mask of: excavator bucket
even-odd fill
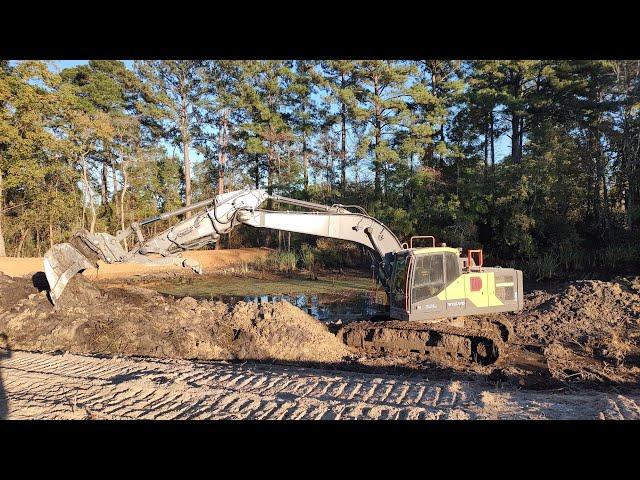
[[[76,273],[89,268],[95,268],[96,264],[91,261],[81,253],[75,247],[68,243],[56,244],[45,254],[44,261],[44,268],[46,277],[49,284],[51,301],[55,304],[59,298],[68,282]]]

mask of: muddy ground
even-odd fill
[[[322,324],[287,302],[260,305],[253,303],[241,302],[230,308],[224,303],[186,297],[178,300],[161,295],[153,290],[132,286],[99,288],[81,276],[74,277],[54,308],[49,301],[46,291],[40,291],[27,279],[1,276],[0,281],[0,333],[4,333],[12,349],[35,351],[81,353],[209,360],[247,359],[320,362],[338,362],[349,352]]]
[[[222,303],[188,297],[177,299],[137,285],[97,285],[80,276],[73,278],[56,307],[50,304],[40,278],[16,278],[0,275],[0,333],[13,350],[152,357],[159,358],[208,360],[250,360],[307,364],[318,364],[354,370],[371,370],[443,378],[457,375],[480,374],[496,381],[515,381],[528,375],[526,371],[508,366],[454,372],[451,365],[435,365],[396,356],[367,357],[348,349],[322,323],[286,302],[263,304],[241,302],[232,307]],[[604,385],[636,385],[640,377],[640,277],[615,279],[609,282],[595,281],[568,282],[549,291],[538,290],[526,295],[524,311],[500,317],[512,324],[519,342],[539,347],[548,365],[546,388],[556,388],[557,384],[598,383]]]

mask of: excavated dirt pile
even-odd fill
[[[513,325],[516,334],[526,343],[544,346],[544,354],[555,377],[564,378],[576,376],[585,379],[623,382],[638,377],[640,361],[640,277],[630,278],[616,278],[609,282],[593,280],[576,281],[564,284],[554,291],[535,291],[525,296],[525,310],[516,314],[504,315]]]
[[[5,335],[11,348],[18,350],[79,353],[212,360],[251,359],[327,363],[336,363],[349,359],[366,364],[368,360],[356,356],[320,322],[287,302],[260,304],[241,302],[232,307],[220,302],[187,298],[177,300],[134,285],[98,286],[78,275],[70,282],[56,307],[52,307],[42,286],[42,279],[13,278],[0,274],[0,336]],[[591,280],[570,282],[548,291],[538,290],[526,295],[524,311],[500,316],[515,329],[514,348],[533,348],[542,353],[549,372],[557,380],[582,380],[621,384],[636,384],[640,379],[640,277],[615,279],[609,282]],[[395,365],[403,359],[375,357],[372,365]],[[524,375],[515,363],[505,366],[504,371],[515,376]]]
[[[5,334],[12,349],[20,350],[100,354],[212,360],[244,359],[319,362],[338,362],[349,353],[346,348],[322,323],[286,302],[262,305],[240,302],[230,309],[223,302],[199,301],[189,297],[177,300],[160,295],[155,291],[133,286],[100,289],[79,275],[68,284],[55,309],[50,303],[44,290],[39,292],[30,279],[8,277],[0,274],[0,332]]]

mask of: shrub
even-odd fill
[[[535,279],[537,281],[548,280],[554,277],[560,264],[560,261],[556,253],[547,252],[540,257],[531,260],[526,264],[525,269],[528,275]]]
[[[300,251],[300,260],[303,268],[311,272],[313,271],[315,264],[315,255],[313,251],[308,244],[302,244]]]
[[[275,254],[275,259],[277,266],[277,270],[283,272],[289,273],[295,271],[297,266],[298,259],[296,253],[293,251],[289,252],[279,252]]]

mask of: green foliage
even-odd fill
[[[556,253],[550,252],[545,252],[542,256],[531,260],[526,264],[525,270],[527,277],[536,280],[534,281],[548,280],[554,277],[560,265],[560,261]]]
[[[326,204],[359,204],[405,241],[412,235],[429,234],[453,246],[484,248],[495,262],[524,265],[531,278],[545,279],[588,269],[621,269],[633,263],[640,226],[640,62],[632,61],[491,60],[487,61],[420,60],[404,61],[369,60],[137,61],[131,70],[122,62],[101,60],[54,73],[44,61],[0,62],[0,250],[12,255],[39,255],[53,242],[63,241],[79,226],[112,233],[135,220],[179,208],[192,197],[194,202],[216,195],[220,177],[226,190],[255,185],[276,193]],[[271,261],[272,267],[286,271],[320,265],[331,268],[369,264],[360,247],[322,239],[315,241],[293,235],[292,251]],[[233,231],[233,246],[263,245],[271,235],[243,227]],[[179,219],[147,227],[153,234]]]
[[[300,262],[303,268],[311,272],[313,272],[315,265],[315,255],[313,251],[309,245],[305,243],[301,247],[299,256]]]
[[[287,252],[280,252],[276,251],[271,253],[264,258],[259,260],[254,264],[256,268],[263,269],[269,269],[285,273],[291,273],[297,270],[298,257],[295,251]]]

